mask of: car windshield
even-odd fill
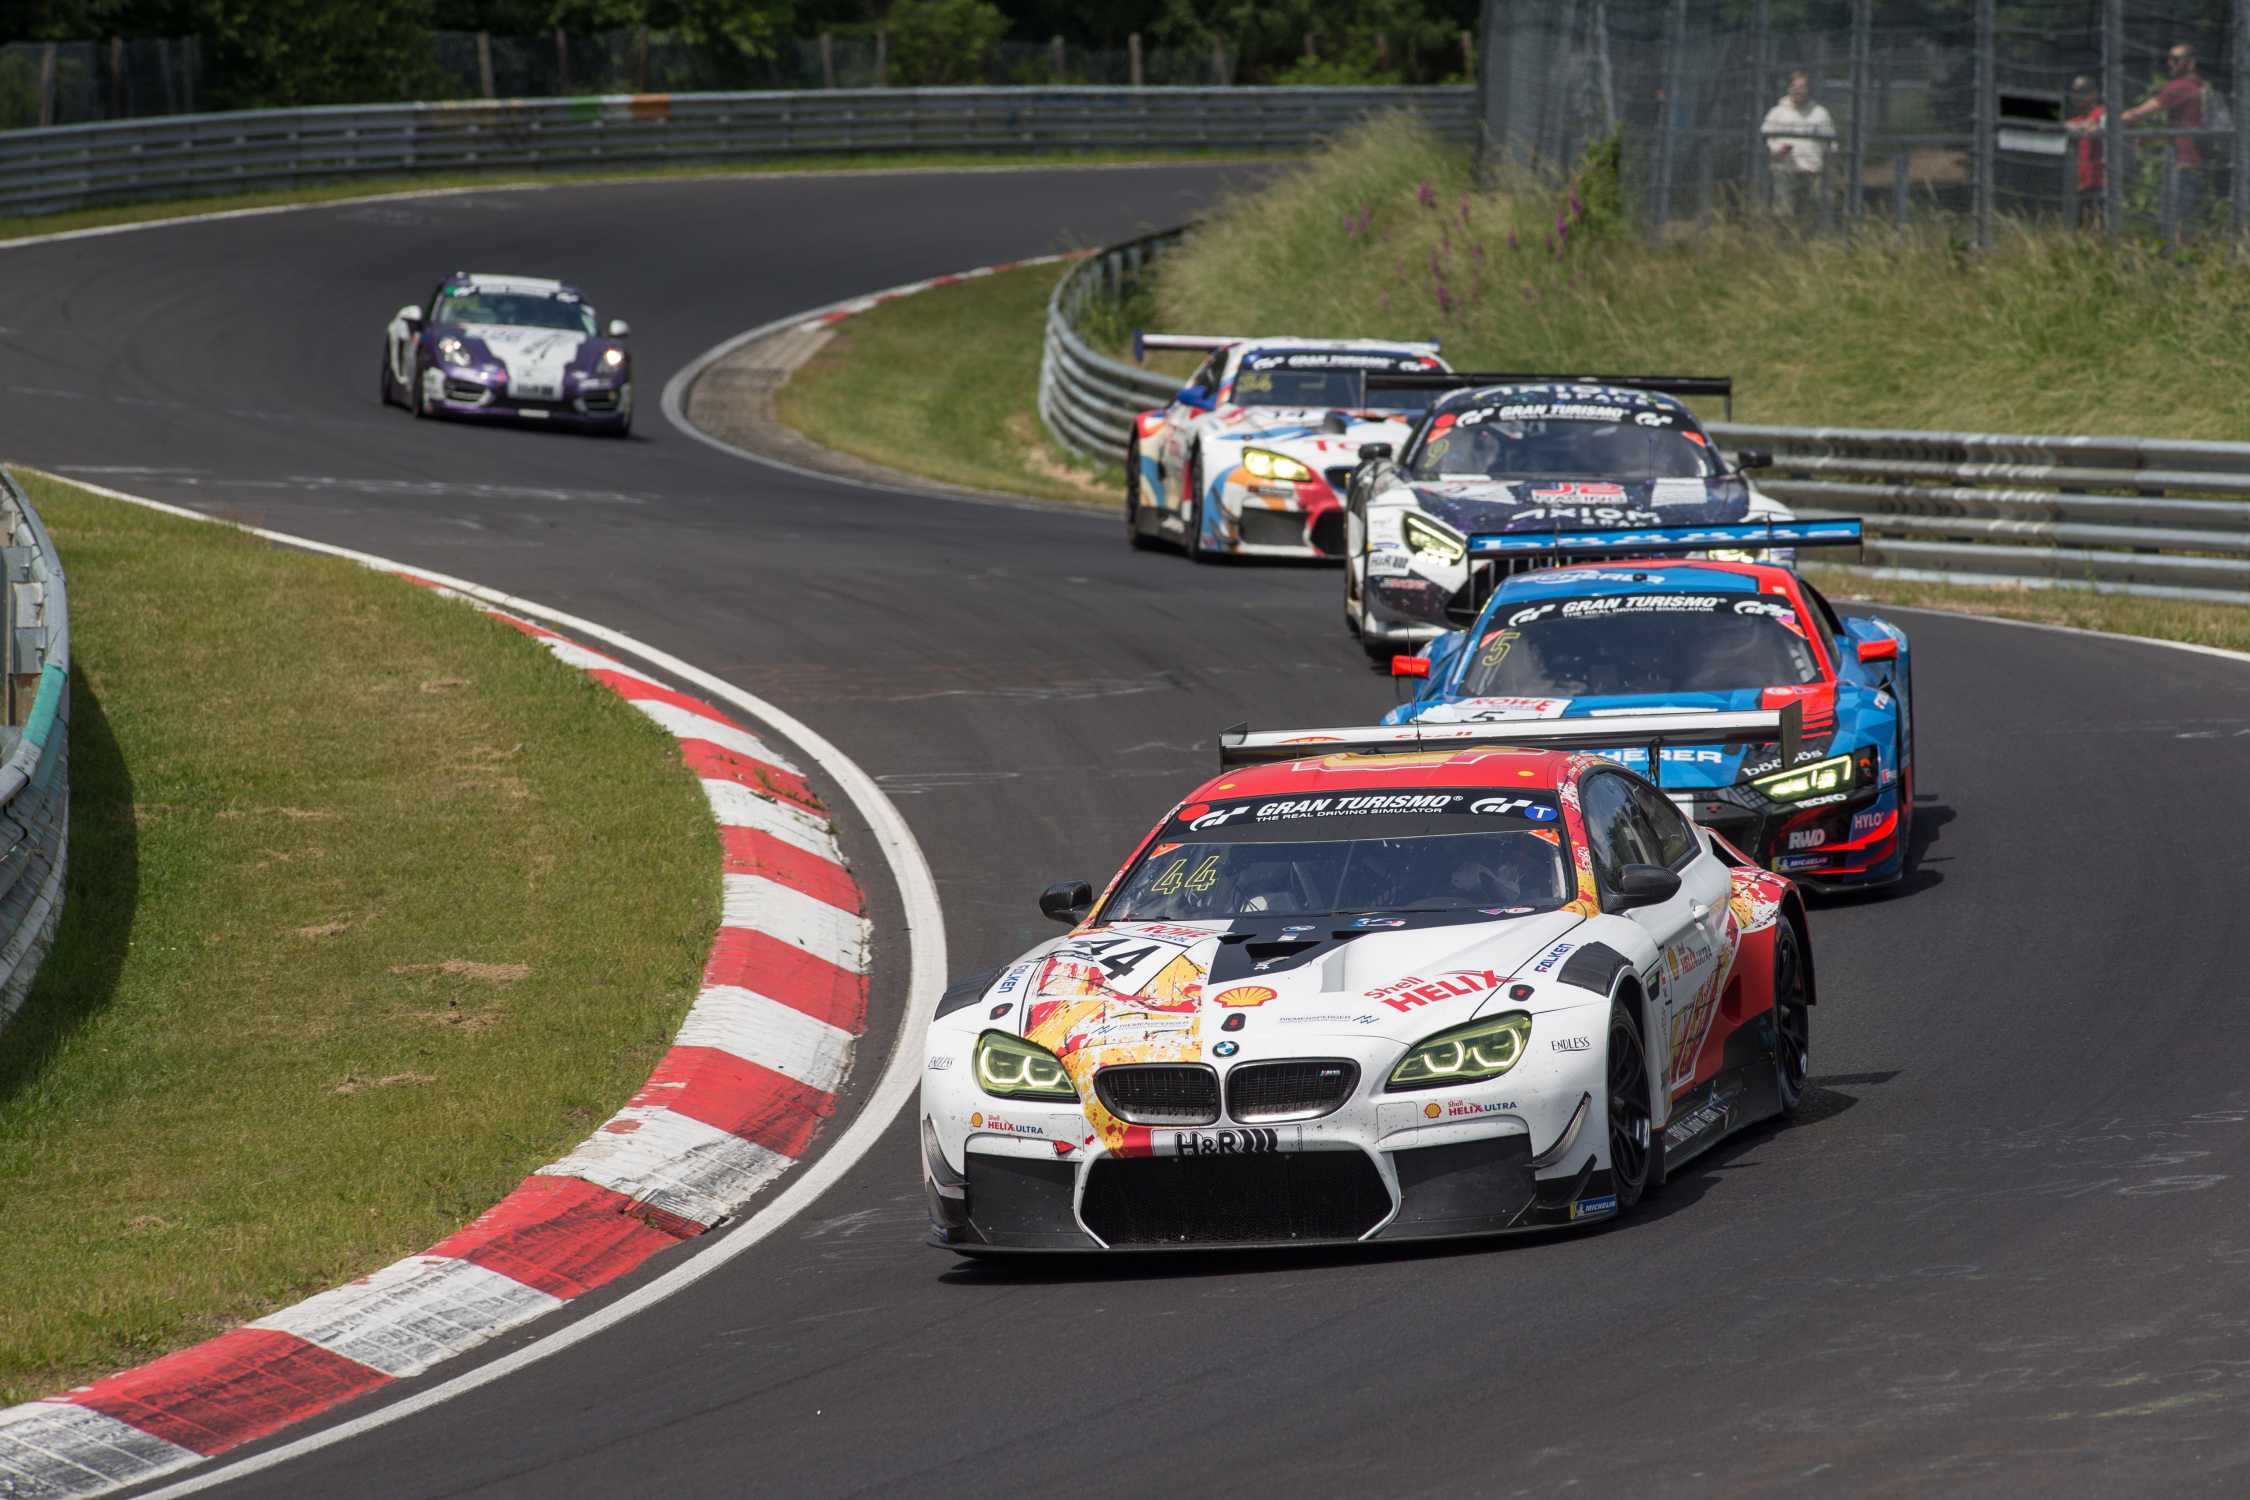
[[[434,322],[441,323],[558,329],[592,336],[597,327],[594,310],[575,296],[529,291],[506,291],[470,286],[449,289],[442,298]]]
[[[1421,357],[1374,352],[1332,351],[1254,351],[1244,357],[1234,377],[1231,402],[1239,406],[1369,409],[1421,411],[1436,392],[1366,387],[1367,373],[1423,372],[1435,367]]]
[[[1580,477],[1631,480],[1710,477],[1723,472],[1702,435],[1672,408],[1542,400],[1500,404],[1438,413],[1407,466],[1413,479]]]
[[[1424,804],[1409,812],[1361,812],[1352,804],[1386,800],[1383,794],[1345,794],[1188,806],[1158,837],[1103,911],[1104,920],[1204,920],[1250,916],[1379,916],[1395,913],[1479,910],[1495,915],[1553,909],[1570,897],[1559,812],[1552,798],[1463,790],[1398,795]]]
[[[1458,691],[1465,696],[1565,697],[1731,691],[1818,683],[1822,673],[1801,619],[1785,600],[1769,596],[1640,593],[1512,603],[1504,597],[1485,618],[1481,632],[1469,647]]]

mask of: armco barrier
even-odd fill
[[[1301,148],[1384,109],[1411,109],[1452,139],[1467,140],[1474,127],[1474,100],[1468,87],[1318,88],[1015,87],[788,91],[347,106],[164,117],[0,133],[0,213],[39,214],[135,200],[274,189],[357,177],[709,165],[867,152],[995,152],[1100,150],[1265,152]]]
[[[1713,422],[1708,431],[1731,447],[1770,449],[1775,464],[1757,475],[1758,487],[1809,516],[1848,514],[1866,517],[1868,539],[1858,563],[1888,577],[2088,589],[2145,596],[2250,604],[2250,443],[1776,426]],[[1080,331],[1085,308],[1097,297],[1118,295],[1184,233],[1173,229],[1121,243],[1083,261],[1058,283],[1047,313],[1038,403],[1048,427],[1071,448],[1105,461],[1121,461],[1139,410],[1160,406],[1174,394],[1178,382],[1105,356]]]
[[[0,562],[6,568],[6,633],[0,651],[5,657],[5,697],[8,727],[0,731],[8,752],[0,767],[0,1029],[18,1012],[51,942],[62,909],[67,850],[68,800],[69,648],[67,599],[62,566],[43,524],[27,497],[4,473],[0,476]]]

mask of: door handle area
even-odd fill
[[[1697,902],[1691,902],[1691,914],[1697,921],[1706,917],[1712,909],[1709,904]]]

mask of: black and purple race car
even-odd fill
[[[550,279],[458,272],[437,285],[426,308],[412,304],[398,310],[386,332],[381,385],[383,402],[408,406],[419,416],[497,417],[552,422],[623,436],[631,430],[633,401],[631,357],[623,342],[629,331],[622,319],[602,323],[580,291]]]

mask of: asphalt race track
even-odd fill
[[[238,1497],[1150,1493],[1161,1488],[1309,1494],[1761,1493],[2110,1495],[2151,1486],[2239,1495],[2250,1483],[2250,999],[2220,945],[2244,932],[2250,666],[2186,652],[1924,615],[1898,616],[1916,635],[1920,872],[1895,899],[1816,911],[1815,1089],[1802,1124],[1723,1147],[1611,1230],[1446,1249],[989,1269],[927,1248],[910,1118],[799,1220],[677,1297],[516,1376],[219,1490]],[[1053,878],[1100,879],[1173,795],[1208,771],[1218,727],[1365,721],[1392,700],[1340,627],[1337,578],[1315,568],[1211,567],[1129,550],[1114,519],[863,491],[741,463],[669,429],[654,400],[668,374],[725,335],[808,306],[917,277],[1112,238],[1189,217],[1228,169],[1223,168],[676,182],[395,201],[0,251],[0,451],[10,458],[488,583],[625,630],[775,701],[839,743],[896,797],[938,874],[955,972],[991,967],[1046,931],[1034,897]],[[375,401],[379,335],[390,313],[454,268],[564,273],[635,328],[640,431],[630,442],[421,422]],[[898,1021],[902,942],[881,924],[866,1079]]]

